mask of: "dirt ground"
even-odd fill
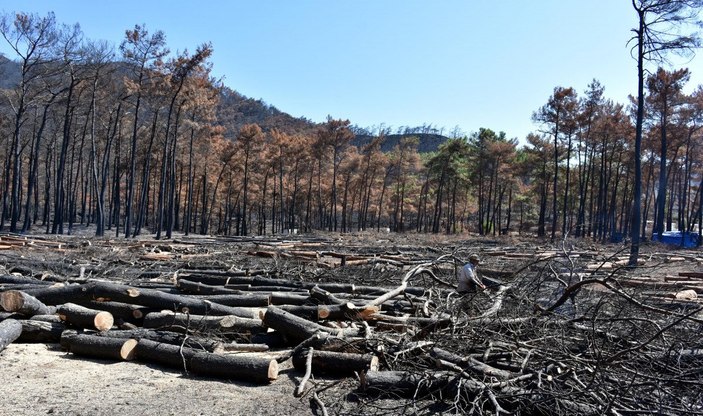
[[[265,386],[241,382],[189,375],[169,368],[130,361],[116,362],[78,357],[61,350],[58,344],[27,344],[13,343],[0,353],[0,367],[5,378],[0,396],[0,414],[37,415],[245,415],[277,415],[322,414],[307,395],[297,399],[293,393],[302,375],[291,368],[290,362],[283,364],[277,380]],[[94,244],[76,244],[83,249],[71,253],[42,249],[21,249],[11,255],[4,251],[0,263],[6,269],[21,259],[25,266],[35,261],[37,270],[58,261],[63,262],[66,272],[84,274],[86,266],[94,274],[114,274],[118,264],[135,269],[142,267],[133,259],[146,252],[154,252],[154,245],[131,243],[131,248],[116,248],[107,238]],[[372,250],[374,246],[387,251],[409,250],[413,247],[440,247],[430,251],[438,255],[447,250],[455,250],[463,244],[459,240],[449,241],[434,236],[401,238],[380,235],[356,245],[366,250]],[[352,394],[358,381],[351,378],[343,381],[343,388],[331,389],[320,394],[320,400],[328,405],[331,414],[359,414],[361,407],[341,405],[350,397],[341,394]],[[698,252],[688,253],[689,260],[680,266],[682,270],[702,270]],[[484,241],[485,247],[496,249],[513,244],[513,241]],[[657,275],[676,272],[678,266],[670,264],[669,270],[649,270],[646,274]],[[199,252],[192,248],[188,255],[203,255],[214,248],[198,246]],[[170,268],[159,265],[149,267],[167,274],[173,272]],[[384,414],[384,407],[375,407],[364,414]],[[516,267],[515,264],[502,266],[489,258],[488,263],[496,268]],[[228,251],[218,255],[230,262],[232,253]],[[317,390],[326,383],[334,385],[336,380],[321,380]],[[241,258],[242,262],[258,264],[259,260]],[[90,237],[75,237],[79,243]],[[412,409],[402,409],[406,412],[413,413]],[[8,274],[3,269],[0,274]],[[468,246],[467,250],[477,248]]]
[[[0,355],[0,366],[5,377],[0,398],[0,413],[8,415],[79,415],[90,416],[113,415],[133,416],[148,415],[277,415],[312,414],[307,398],[297,399],[293,395],[297,375],[289,369],[279,372],[279,379],[267,386],[186,375],[180,372],[163,367],[134,362],[114,362],[76,357],[63,351],[55,344],[15,344],[7,347]]]

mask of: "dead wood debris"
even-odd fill
[[[703,270],[698,252],[646,252],[638,269],[626,269],[619,247],[538,246],[533,242],[450,241],[430,246],[373,241],[360,244],[351,239],[202,238],[184,237],[170,241],[123,241],[49,238],[2,235],[0,239],[0,319],[0,347],[13,342],[60,342],[73,353],[155,363],[193,373],[266,384],[276,380],[280,364],[292,359],[302,378],[294,395],[307,398],[321,413],[390,414],[427,414],[439,412],[475,414],[690,414],[703,412],[703,301]],[[452,290],[456,267],[474,251],[484,257],[483,275],[502,280],[493,290],[460,297]]]

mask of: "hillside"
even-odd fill
[[[228,87],[224,87],[221,92],[221,99],[218,109],[218,123],[226,129],[225,137],[234,140],[240,128],[245,124],[256,123],[265,131],[277,129],[290,134],[301,133],[313,134],[318,124],[303,117],[297,118],[260,99],[256,99],[245,96]],[[418,151],[422,153],[435,151],[447,138],[436,134],[416,133],[418,134],[396,134],[388,135],[382,147],[383,152],[391,151],[400,141],[404,137],[416,136],[421,140]],[[17,63],[0,54],[0,88],[4,89],[11,88],[19,83],[20,77],[20,69]],[[352,144],[361,147],[370,142],[373,136],[368,135],[357,135]]]
[[[400,143],[401,139],[408,137],[417,137],[419,140],[418,153],[424,153],[433,152],[437,150],[441,144],[449,138],[438,134],[417,133],[413,134],[395,134],[387,135],[386,138],[381,147],[382,152],[390,152],[394,147]],[[373,138],[373,136],[367,135],[357,135],[352,143],[360,148],[370,142]]]
[[[257,123],[265,131],[269,131],[275,128],[290,134],[308,132],[315,129],[317,125],[311,121],[304,118],[296,118],[259,99],[249,98],[225,86],[222,90],[218,110],[218,122],[226,128],[225,136],[231,139],[235,138],[240,128],[245,124]]]
[[[0,88],[6,89],[13,86],[18,84],[20,79],[20,69],[19,65],[8,59],[4,55],[0,54]]]

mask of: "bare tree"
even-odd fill
[[[629,42],[633,44],[632,55],[637,61],[638,86],[637,99],[636,130],[634,157],[635,164],[634,191],[631,232],[631,246],[629,260],[629,266],[633,267],[637,265],[640,241],[642,179],[641,156],[642,135],[644,112],[644,67],[645,61],[652,61],[661,62],[666,61],[666,55],[670,52],[683,55],[691,55],[701,42],[697,32],[682,35],[680,29],[687,29],[690,24],[700,24],[697,19],[703,6],[703,0],[632,0],[632,5],[638,16],[638,27],[631,30],[635,33]]]
[[[14,114],[14,123],[10,153],[4,174],[4,184],[2,202],[2,213],[0,213],[0,230],[8,215],[11,219],[10,231],[16,232],[20,208],[20,173],[21,153],[24,146],[20,145],[22,127],[26,120],[26,112],[40,95],[35,85],[42,79],[42,72],[49,68],[48,64],[53,60],[53,47],[57,38],[57,29],[54,13],[49,13],[45,18],[34,14],[18,13],[14,15],[6,14],[0,17],[0,34],[18,58],[20,67],[20,81],[18,86],[12,90],[9,98]],[[11,181],[13,188],[8,187]],[[11,196],[8,206],[8,195]]]

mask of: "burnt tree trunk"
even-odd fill
[[[87,334],[82,334],[70,333],[67,330],[61,338],[61,345],[70,352],[76,355],[116,360],[120,361],[134,359],[137,340],[131,339],[114,338]]]
[[[13,290],[9,290],[0,294],[0,307],[9,312],[16,312],[26,316],[50,314],[51,312],[47,306],[36,298],[24,292]]]
[[[0,322],[0,351],[4,350],[9,344],[13,342],[19,338],[22,332],[22,326],[19,320],[12,319],[6,319]]]
[[[72,303],[68,303],[60,306],[57,309],[57,313],[63,321],[67,322],[70,324],[81,328],[96,329],[100,331],[106,331],[113,327],[114,322],[114,318],[111,313],[107,312],[88,308]]]

